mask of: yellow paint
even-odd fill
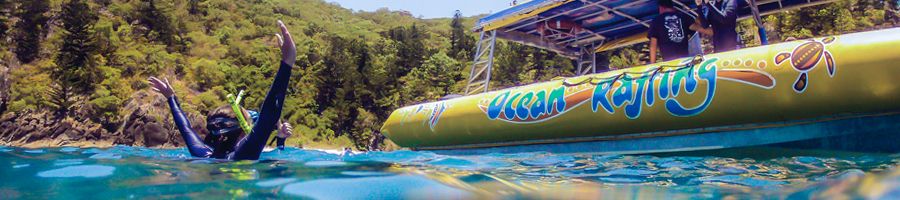
[[[516,123],[497,119],[491,120],[482,108],[504,93],[550,92],[569,83],[575,84],[563,89],[570,95],[583,91],[595,91],[596,85],[575,83],[595,83],[620,76],[624,73],[650,73],[665,65],[679,65],[679,60],[601,73],[555,80],[453,99],[404,107],[394,111],[383,125],[382,132],[398,145],[413,148],[456,148],[463,144],[473,147],[565,142],[605,139],[625,139],[639,133],[688,134],[703,132],[710,127],[729,127],[778,122],[812,119],[838,115],[883,113],[900,111],[900,51],[895,50],[900,44],[900,28],[838,36],[835,41],[825,45],[823,51],[828,51],[834,58],[836,71],[832,77],[828,74],[825,59],[821,59],[808,73],[807,87],[803,92],[795,91],[793,87],[801,72],[795,69],[789,60],[776,65],[773,58],[780,53],[792,52],[802,44],[823,39],[802,40],[708,55],[704,58],[709,67],[715,66],[717,77],[712,101],[704,111],[692,116],[674,116],[666,106],[666,99],[655,96],[653,105],[642,104],[639,116],[631,120],[626,115],[623,107],[614,107],[612,114],[600,108],[595,112],[590,101],[567,110],[563,114],[535,123]],[[701,80],[693,93],[687,93],[681,86],[679,96],[669,98],[687,107],[701,105],[706,98],[709,83]],[[723,76],[736,70],[752,74],[772,77],[775,86],[769,88],[738,81]],[[660,76],[651,81],[656,87],[661,83]],[[537,106],[533,101],[523,104],[527,107]],[[757,63],[765,63],[765,67],[759,67]],[[614,87],[620,86],[623,82],[616,82]],[[518,102],[512,102],[512,106],[518,107]],[[675,68],[669,67],[661,70],[670,70]],[[438,113],[439,117],[431,117]]]

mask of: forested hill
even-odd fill
[[[17,1],[1,0],[4,28],[2,57],[8,78],[4,112],[11,115],[26,113],[47,113],[54,119],[72,118],[79,123],[98,123],[113,137],[130,137],[135,114],[165,128],[169,134],[161,136],[148,135],[124,141],[138,140],[135,145],[160,142],[139,142],[153,137],[175,145],[180,143],[160,96],[150,92],[146,81],[149,76],[165,77],[172,81],[185,110],[195,115],[194,126],[201,130],[205,113],[224,104],[225,95],[243,90],[249,94],[242,105],[255,110],[267,91],[279,61],[279,50],[274,46],[277,20],[282,19],[293,33],[298,49],[298,57],[284,111],[284,119],[293,124],[299,136],[289,142],[293,145],[314,141],[361,147],[394,109],[404,105],[432,100],[461,90],[465,67],[475,43],[474,34],[470,31],[475,18],[419,19],[403,11],[356,12],[319,0],[257,0],[243,1],[221,0],[47,0]],[[526,78],[534,80],[561,75],[571,70],[546,70]],[[554,65],[551,53],[529,49],[542,55],[540,65]],[[556,59],[564,66],[570,65],[566,59]],[[526,53],[523,46],[513,50]]]
[[[419,19],[403,11],[356,12],[318,0],[0,0],[0,106],[0,144],[22,144],[44,139],[68,140],[106,140],[116,144],[158,146],[179,146],[182,142],[172,123],[163,98],[149,90],[146,80],[150,76],[168,78],[175,87],[184,109],[190,114],[195,129],[204,132],[205,112],[225,104],[225,95],[243,90],[249,94],[243,105],[256,110],[267,91],[279,61],[280,52],[275,46],[276,20],[283,20],[293,33],[298,49],[298,57],[284,109],[284,119],[294,125],[296,136],[289,141],[290,145],[317,143],[339,146],[351,145],[361,148],[394,108],[415,103],[436,100],[442,96],[461,92],[476,40],[470,30],[476,18]],[[848,0],[765,18],[773,42],[792,37],[800,38],[874,29],[897,24],[896,1],[876,0]],[[548,52],[499,41],[492,88],[525,84],[572,74],[572,62]],[[605,53],[613,67],[635,66],[646,59],[644,44]],[[739,28],[749,45],[753,45],[752,22],[744,21]]]

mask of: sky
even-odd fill
[[[325,0],[331,2],[335,2],[345,8],[351,9],[355,11],[359,10],[368,11],[374,11],[380,8],[386,7],[392,10],[403,10],[411,12],[414,16],[428,19],[433,18],[452,17],[455,10],[460,10],[464,16],[471,16],[481,14],[486,14],[499,11],[508,7],[513,0]]]

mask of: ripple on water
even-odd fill
[[[472,195],[466,191],[447,186],[435,181],[420,176],[406,175],[398,175],[396,176],[335,179],[322,179],[289,184],[282,189],[284,193],[291,195],[316,199],[392,199],[403,198],[454,199],[467,199],[472,198]],[[346,192],[351,189],[354,192]]]
[[[113,153],[100,153],[90,156],[90,158],[95,159],[121,159],[122,157],[121,155]]]
[[[335,167],[348,165],[348,163],[340,161],[312,161],[304,163],[305,166],[312,167]]]
[[[64,147],[59,150],[61,152],[75,152],[81,149],[77,147]]]
[[[427,164],[434,165],[450,167],[462,169],[471,169],[475,168],[475,163],[471,161],[463,159],[455,158],[441,158],[443,159],[439,159],[427,162]]]
[[[299,179],[295,178],[274,178],[256,183],[257,186],[262,187],[272,187],[282,185],[289,183],[294,182]]]
[[[647,176],[654,175],[660,172],[657,172],[659,171],[640,169],[635,169],[624,168],[620,169],[614,169],[607,172],[605,174],[609,176]]]
[[[549,155],[545,156],[542,156],[522,161],[521,164],[527,166],[548,166],[560,164],[568,162],[571,162],[575,160],[575,157],[567,155]]]
[[[29,165],[31,164],[20,164],[12,166],[14,169],[22,168],[27,167],[31,166]]]
[[[115,167],[100,165],[79,165],[77,166],[70,166],[62,168],[44,171],[38,173],[37,176],[41,177],[50,178],[64,178],[79,177],[90,178],[103,177],[107,176],[112,175],[115,170]]]
[[[345,171],[341,172],[342,175],[353,176],[358,176],[362,177],[367,176],[385,176],[392,175],[392,173],[383,172],[369,171]]]
[[[46,151],[42,149],[31,149],[27,150],[22,151],[26,153],[41,154],[46,152]]]
[[[704,177],[698,178],[698,180],[707,183],[721,183],[739,185],[753,187],[762,187],[782,185],[789,183],[785,181],[767,180],[763,179],[747,177],[736,175],[722,175],[724,176]]]
[[[401,163],[405,164],[416,163],[424,162],[435,158],[437,155],[431,152],[421,152],[405,150],[399,150],[401,151],[383,152],[368,152],[349,157],[344,158],[345,161],[372,161],[392,163]]]
[[[54,162],[54,166],[61,166],[78,165],[83,164],[83,160],[81,159],[60,159],[62,160],[57,160]]]

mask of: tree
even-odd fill
[[[0,42],[5,41],[6,36],[8,31],[9,31],[8,20],[9,22],[10,7],[11,3],[7,0],[0,0]]]
[[[188,13],[192,15],[206,15],[207,13],[206,11],[205,0],[189,0],[188,5]]]
[[[404,83],[403,88],[404,93],[416,95],[408,103],[431,101],[436,100],[443,96],[450,94],[450,87],[456,82],[462,80],[462,76],[460,66],[458,62],[442,52],[440,52],[433,55],[422,65],[413,69],[408,76],[401,79]]]
[[[37,59],[41,50],[41,45],[40,43],[48,28],[47,25],[48,18],[45,14],[50,10],[47,0],[31,0],[27,1],[22,1],[19,7],[21,10],[15,14],[20,19],[15,25],[16,32],[13,41],[16,43],[14,52],[19,61],[23,63],[29,63]]]
[[[457,9],[450,24],[451,28],[451,35],[450,39],[451,45],[449,53],[452,57],[460,61],[468,60],[472,56],[471,54],[475,45],[474,37],[472,38],[466,34],[466,30],[462,22],[463,18],[462,13]]]
[[[157,5],[156,0],[142,0],[138,10],[139,14],[139,23],[150,30],[143,35],[149,39],[159,41],[171,47],[176,44],[175,37],[176,33],[175,28],[170,21],[169,16],[162,12]]]
[[[95,83],[99,82],[100,77],[100,72],[96,67],[94,56],[97,50],[94,37],[93,26],[98,18],[93,13],[85,0],[71,0],[63,5],[60,17],[62,21],[63,31],[63,43],[60,48],[55,60],[57,67],[51,73],[51,77],[55,83],[55,88],[52,92],[53,100],[52,104],[56,109],[58,113],[67,113],[73,103],[73,96],[88,94],[93,91]]]
[[[424,42],[426,38],[426,33],[419,28],[413,23],[410,27],[396,27],[389,30],[386,34],[387,37],[397,42],[397,62],[396,64],[398,68],[394,72],[395,77],[399,78],[408,74],[410,70],[421,65],[429,54]]]

